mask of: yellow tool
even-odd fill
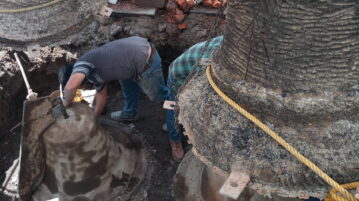
[[[81,100],[85,100],[84,99],[82,95],[82,90],[78,89],[77,90],[75,96],[73,100],[73,102],[77,103],[83,101]]]

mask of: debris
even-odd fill
[[[166,31],[169,35],[173,35],[177,33],[177,25],[173,24],[168,24],[166,28]]]
[[[177,8],[177,4],[172,0],[168,0],[166,6],[166,10],[169,12],[175,12],[176,8]]]
[[[178,29],[182,30],[187,28],[187,24],[186,23],[182,23],[178,25]]]
[[[204,0],[203,3],[204,7],[205,6],[211,7],[213,3],[213,0]]]
[[[180,23],[185,19],[185,15],[183,14],[177,14],[174,16],[175,20],[176,23]]]
[[[181,9],[185,12],[188,12],[195,4],[194,0],[177,0],[177,3]]]
[[[28,55],[30,58],[34,58],[39,57],[41,53],[40,52],[40,45],[38,44],[31,44],[27,47]]]
[[[218,8],[221,7],[222,4],[223,3],[218,0],[215,0],[212,5],[214,8]]]
[[[226,5],[227,1],[228,0],[204,0],[203,3],[204,6],[209,7],[217,8],[224,7]]]

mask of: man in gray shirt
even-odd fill
[[[97,92],[95,98],[96,101],[95,112],[98,117],[102,112],[106,103],[107,97],[107,82],[119,79],[125,100],[125,103],[122,111],[118,111],[111,113],[111,118],[120,121],[135,121],[138,117],[137,110],[139,94],[141,90],[148,95],[151,100],[158,101],[165,101],[168,89],[164,83],[162,71],[161,58],[156,50],[147,39],[135,36],[133,37],[125,38],[110,42],[102,46],[88,52],[81,56],[75,64],[62,67],[59,72],[59,81],[64,87],[64,106],[68,108],[71,104],[77,89],[81,88],[88,83],[93,85]]]

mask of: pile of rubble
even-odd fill
[[[186,23],[183,22],[191,8],[201,3],[205,6],[207,7],[220,8],[226,6],[227,0],[206,0],[202,1],[190,0],[168,0],[166,4],[166,9],[168,12],[166,15],[166,21],[169,23],[173,24],[177,24],[178,29],[181,30],[185,29],[188,27]]]

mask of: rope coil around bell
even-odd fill
[[[264,131],[265,133],[269,135],[283,147],[299,160],[313,171],[332,187],[335,189],[329,192],[328,196],[331,200],[324,200],[327,201],[357,201],[352,194],[351,194],[346,190],[357,184],[359,184],[359,182],[348,184],[341,185],[339,184],[325,173],[317,166],[308,159],[289,144],[282,138],[254,116],[244,109],[230,98],[217,86],[212,77],[211,72],[211,64],[206,69],[206,75],[209,82],[211,86],[215,91],[223,100],[249,120],[251,121]],[[337,195],[336,192],[339,192],[344,195],[344,197]]]

